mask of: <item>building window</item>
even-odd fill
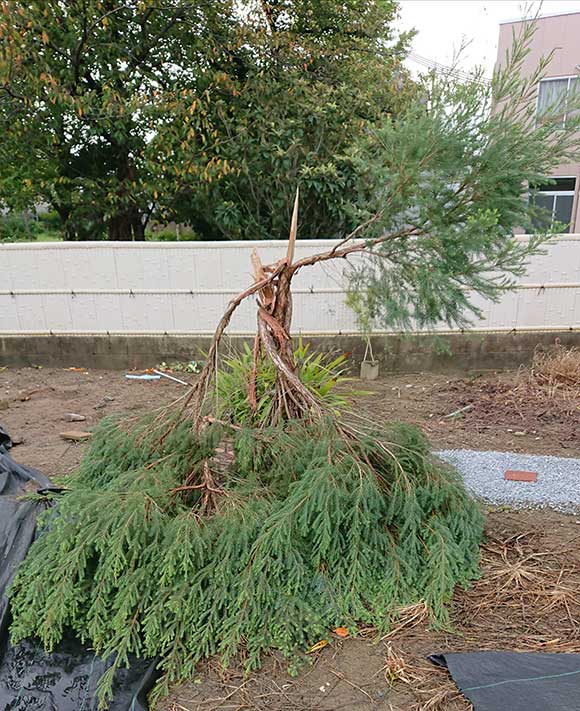
[[[548,114],[556,116],[561,119],[561,126],[565,127],[567,117],[572,115],[578,111],[578,100],[574,95],[580,91],[580,78],[576,77],[569,77],[567,78],[542,80],[539,84],[538,100],[537,105],[537,115],[539,119]],[[573,97],[576,107],[570,106]]]
[[[566,233],[570,232],[576,179],[567,177],[565,178],[555,178],[554,183],[539,185],[530,191],[530,201],[535,207],[539,208],[533,218],[534,226],[541,230],[548,230],[556,223],[566,225],[560,230]]]

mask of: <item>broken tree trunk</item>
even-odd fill
[[[353,254],[372,253],[373,247],[389,241],[410,238],[419,231],[414,227],[403,227],[395,232],[385,233],[367,241],[355,241],[366,229],[380,218],[382,213],[375,214],[329,250],[295,260],[294,256],[298,219],[298,194],[297,190],[292,219],[287,253],[285,257],[270,265],[263,265],[255,250],[252,256],[254,284],[231,300],[214,333],[205,365],[197,382],[185,399],[184,414],[193,420],[195,428],[199,431],[204,421],[203,405],[211,383],[217,372],[218,352],[221,339],[235,311],[243,301],[251,296],[256,295],[258,327],[254,343],[254,367],[248,382],[248,397],[251,405],[256,406],[256,387],[257,365],[262,354],[267,355],[277,372],[275,405],[272,409],[271,425],[288,418],[308,418],[317,419],[322,416],[322,408],[313,395],[302,382],[294,362],[291,336],[292,306],[291,286],[293,277],[300,269],[322,262],[338,259],[344,259]]]
[[[319,403],[302,382],[294,361],[291,335],[292,305],[291,282],[296,271],[293,261],[297,232],[299,195],[297,190],[286,257],[271,265],[263,265],[255,249],[251,257],[255,284],[231,301],[215,332],[206,363],[198,380],[186,402],[186,406],[190,406],[197,429],[203,420],[202,404],[210,382],[216,373],[219,343],[234,311],[244,299],[255,294],[257,302],[257,330],[253,351],[254,364],[248,387],[248,398],[253,409],[257,409],[256,390],[256,380],[259,361],[264,353],[273,363],[277,374],[275,404],[272,410],[272,424],[277,424],[280,420],[307,417],[319,417],[323,414]]]

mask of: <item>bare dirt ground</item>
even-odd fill
[[[547,511],[521,512],[505,511],[489,512],[481,578],[469,591],[458,591],[454,599],[449,631],[431,631],[422,607],[409,608],[390,637],[378,640],[372,630],[361,630],[357,639],[341,639],[329,631],[327,647],[312,655],[312,665],[292,679],[276,656],[268,659],[260,672],[247,677],[238,669],[221,670],[215,662],[204,666],[196,679],[175,689],[173,695],[158,705],[164,711],[256,710],[295,711],[386,708],[390,711],[433,710],[465,711],[471,707],[458,695],[447,674],[426,662],[427,654],[470,649],[507,649],[533,651],[580,651],[580,520]],[[487,449],[580,457],[580,410],[578,401],[567,396],[541,396],[524,388],[515,373],[492,374],[458,378],[430,374],[387,377],[364,386],[371,393],[356,400],[356,411],[376,423],[396,419],[420,425],[437,448]],[[166,380],[144,382],[126,380],[124,372],[26,368],[0,370],[0,421],[20,444],[13,449],[14,458],[57,479],[75,469],[87,444],[64,442],[59,433],[69,430],[90,430],[104,415],[119,411],[137,412],[166,405],[185,391],[184,387]],[[66,413],[85,415],[85,422],[65,422]]]
[[[372,393],[358,400],[358,410],[375,423],[397,419],[420,426],[429,437],[435,449],[464,449],[508,451],[568,457],[580,457],[580,394],[568,391],[556,395],[531,388],[514,371],[452,378],[448,376],[429,374],[387,377],[363,387]]]

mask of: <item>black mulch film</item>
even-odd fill
[[[429,656],[430,662],[448,669],[460,691],[473,705],[475,711],[580,711],[580,654],[564,654],[526,653],[495,651],[456,653]]]
[[[96,687],[99,679],[109,665],[71,635],[69,639],[64,640],[53,653],[46,653],[40,645],[28,640],[12,647],[9,642],[10,615],[6,590],[35,537],[37,514],[47,506],[45,502],[22,498],[23,494],[31,492],[45,493],[58,491],[42,473],[19,464],[8,454],[12,444],[8,434],[0,425],[0,711],[97,711]],[[148,660],[133,659],[129,670],[122,669],[116,675],[114,685],[114,698],[109,707],[109,711],[148,711],[146,696],[155,680],[155,664]]]

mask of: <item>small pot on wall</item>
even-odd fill
[[[362,360],[360,368],[360,378],[363,380],[374,380],[378,378],[379,372],[379,361],[375,360]]]

